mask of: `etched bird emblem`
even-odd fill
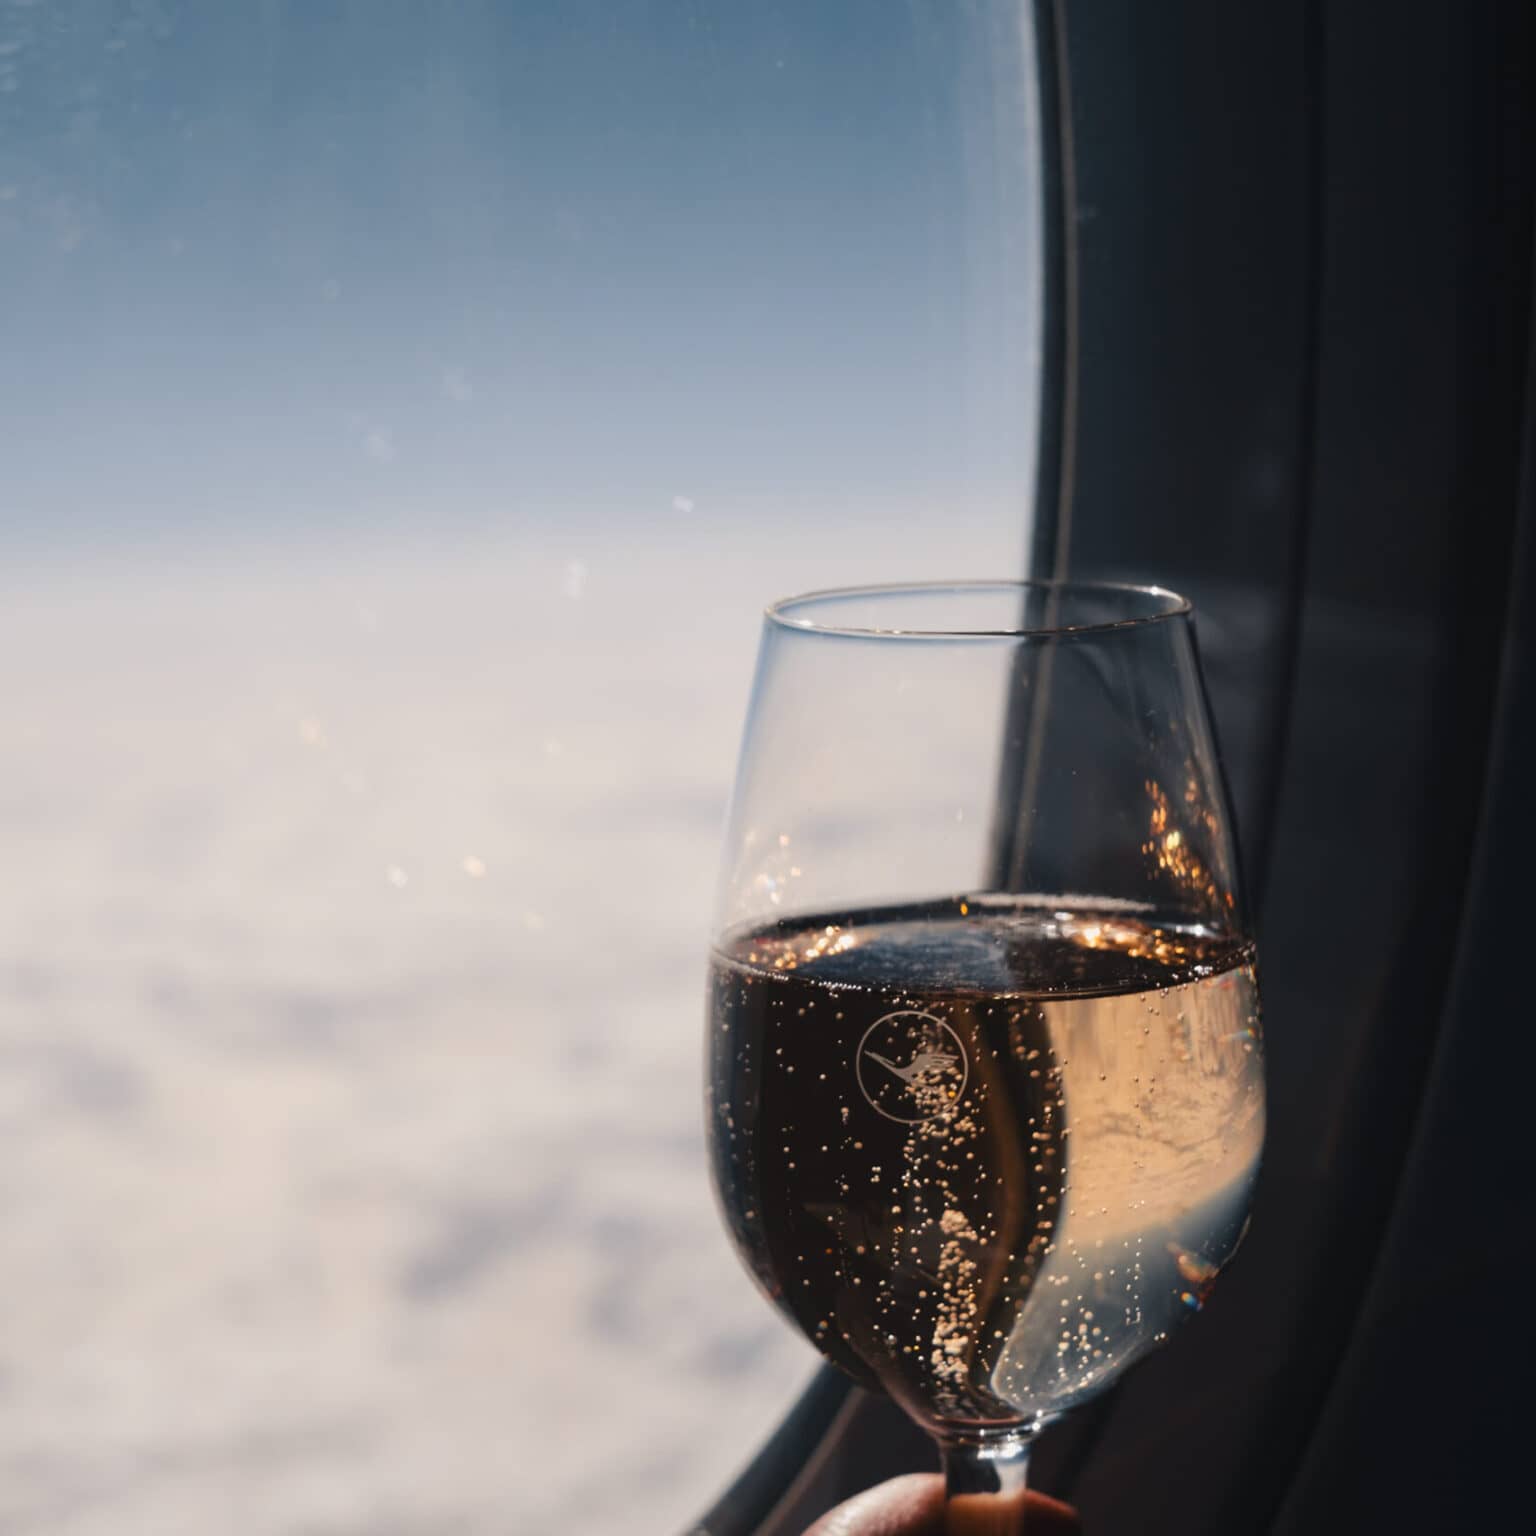
[[[950,1112],[963,1096],[970,1076],[964,1044],[951,1025],[935,1015],[916,1009],[901,1009],[879,1018],[865,1030],[854,1052],[857,1083],[868,1104],[884,1118],[912,1125]]]
[[[926,1074],[956,1068],[957,1057],[943,1051],[930,1049],[918,1052],[907,1066],[901,1066],[871,1049],[865,1052],[870,1058],[884,1067],[904,1083],[909,1085]]]

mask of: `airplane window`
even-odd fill
[[[1019,574],[1027,545],[1038,335],[1030,73],[1015,6],[876,3],[375,3],[0,2],[0,936],[3,1331],[0,1526],[57,1533],[635,1531],[682,1525],[750,1457],[815,1363],[752,1291],[716,1224],[702,1158],[700,1044],[709,895],[762,604],[789,591],[850,581]]]

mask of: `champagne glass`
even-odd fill
[[[767,610],[724,849],[709,985],[707,1114],[714,1181],[734,1243],[761,1288],[827,1358],[867,1387],[884,1390],[938,1442],[946,1471],[949,1530],[1009,1529],[1022,1506],[1029,1442],[1043,1425],[1102,1389],[1200,1307],[1242,1235],[1264,1135],[1265,1109],[1255,952],[1241,902],[1231,825],[1186,600],[1159,588],[1080,583],[980,582],[844,589],[784,600]]]

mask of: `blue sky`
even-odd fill
[[[679,496],[754,517],[1017,507],[1027,478],[1033,215],[1014,7],[806,0],[749,6],[634,0],[200,6],[156,0],[127,7],[0,5],[0,405],[9,426],[0,529],[31,541],[140,534],[195,525],[215,535],[320,526],[448,527],[651,515]]]

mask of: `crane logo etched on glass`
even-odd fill
[[[879,1114],[898,1123],[917,1124],[951,1111],[964,1094],[969,1078],[969,1062],[960,1038],[949,1024],[932,1014],[917,1010],[901,1010],[881,1016],[862,1034],[855,1056],[856,1077],[864,1098]]]

